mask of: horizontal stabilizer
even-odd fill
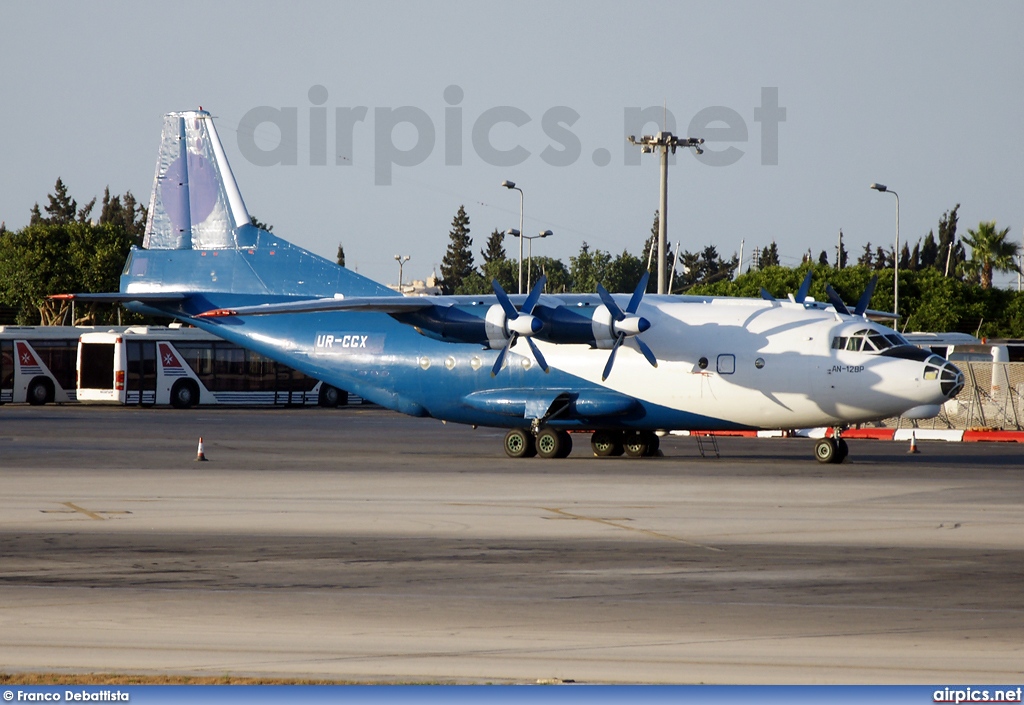
[[[110,293],[66,293],[50,295],[50,299],[92,303],[118,303],[137,302],[149,304],[172,303],[178,303],[190,297],[191,293],[181,292],[148,292],[130,293],[112,292]]]
[[[438,298],[414,297],[401,297],[384,296],[378,297],[325,298],[275,303],[225,309],[217,309],[198,314],[198,318],[209,318],[233,316],[253,316],[298,313],[313,313],[333,311],[354,311],[388,313],[397,313],[414,311],[431,307],[437,304]]]

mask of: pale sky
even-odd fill
[[[470,216],[476,261],[491,230],[519,227],[519,194],[500,187],[506,178],[523,188],[526,234],[552,229],[554,237],[534,242],[534,254],[569,259],[584,241],[601,250],[640,252],[658,205],[659,162],[626,143],[628,132],[655,133],[659,123],[631,130],[628,115],[672,116],[676,135],[708,138],[704,160],[681,152],[669,175],[669,240],[693,252],[713,243],[724,257],[777,241],[784,265],[796,265],[805,251],[834,253],[839,229],[853,259],[867,242],[893,246],[896,199],[868,188],[879,181],[900,194],[900,240],[912,244],[936,227],[942,214],[960,202],[960,234],[991,219],[1020,241],[1024,232],[1024,3],[1016,2],[420,2],[231,2],[6,3],[0,7],[0,217],[12,229],[26,225],[33,202],[43,203],[60,175],[78,201],[129,190],[148,204],[164,112],[204,107],[213,114],[249,212],[274,226],[275,233],[332,260],[341,242],[350,267],[387,284],[398,281],[396,254],[411,255],[404,278],[424,278],[442,261],[453,216],[462,203]],[[296,134],[293,141],[272,122],[259,123],[254,141],[238,127],[268,114],[268,106]],[[508,236],[505,250],[517,255],[518,241]]]

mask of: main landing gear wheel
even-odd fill
[[[594,432],[591,438],[591,444],[594,455],[600,457],[620,456],[624,453],[623,442],[623,437],[621,432],[606,430],[599,430]]]
[[[539,432],[536,438],[536,445],[537,453],[543,458],[565,458],[570,454],[572,446],[572,441],[569,433],[563,430],[558,430],[550,428],[545,428]]]
[[[522,429],[515,428],[510,430],[506,435],[504,441],[504,448],[507,455],[513,458],[534,457],[537,453],[537,448],[532,435],[529,431]]]
[[[656,455],[660,446],[660,441],[657,435],[650,431],[640,431],[636,432],[627,432],[624,437],[623,444],[625,452],[629,457],[650,457]]]
[[[849,453],[848,445],[845,440],[832,438],[822,438],[816,442],[814,451],[815,457],[819,463],[828,464],[838,464],[843,462]]]

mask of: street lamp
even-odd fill
[[[668,154],[670,149],[674,155],[678,147],[692,147],[698,155],[704,153],[700,146],[705,140],[701,138],[684,138],[676,136],[667,131],[658,132],[656,136],[645,135],[638,139],[632,135],[627,138],[630,144],[641,146],[641,153],[652,153],[656,147],[661,149],[661,173],[659,219],[658,254],[658,294],[667,294],[666,272],[668,207],[667,196],[668,166]]]
[[[520,231],[515,229],[508,229],[505,234],[520,238],[520,245],[522,244],[522,240],[525,239],[529,241],[528,254],[527,259],[528,263],[527,284],[528,290],[532,283],[532,240],[552,236],[553,232],[549,230],[540,231],[538,235],[532,236],[521,235]]]
[[[403,255],[395,254],[394,259],[398,262],[400,270],[398,289],[399,293],[402,293],[403,271],[404,263],[410,260],[411,256],[407,255]]]
[[[517,187],[514,181],[504,180],[501,185],[510,190],[517,190],[520,194],[520,226],[518,232],[523,232],[523,205],[524,197],[522,189]],[[518,279],[518,284],[519,294],[523,294],[523,279],[522,264],[523,258],[522,241],[520,238],[519,266]]]
[[[896,325],[898,326],[899,315],[898,314],[898,268],[900,255],[899,234],[899,198],[897,192],[888,188],[885,184],[872,183],[870,188],[883,193],[892,193],[896,198],[896,234],[894,256],[894,314],[896,317]]]

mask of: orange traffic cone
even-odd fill
[[[207,461],[207,458],[205,457],[203,439],[201,436],[199,440],[196,461]]]
[[[920,452],[917,447],[916,440],[916,433],[912,431],[911,441],[909,451],[908,449],[908,454],[917,454]]]

